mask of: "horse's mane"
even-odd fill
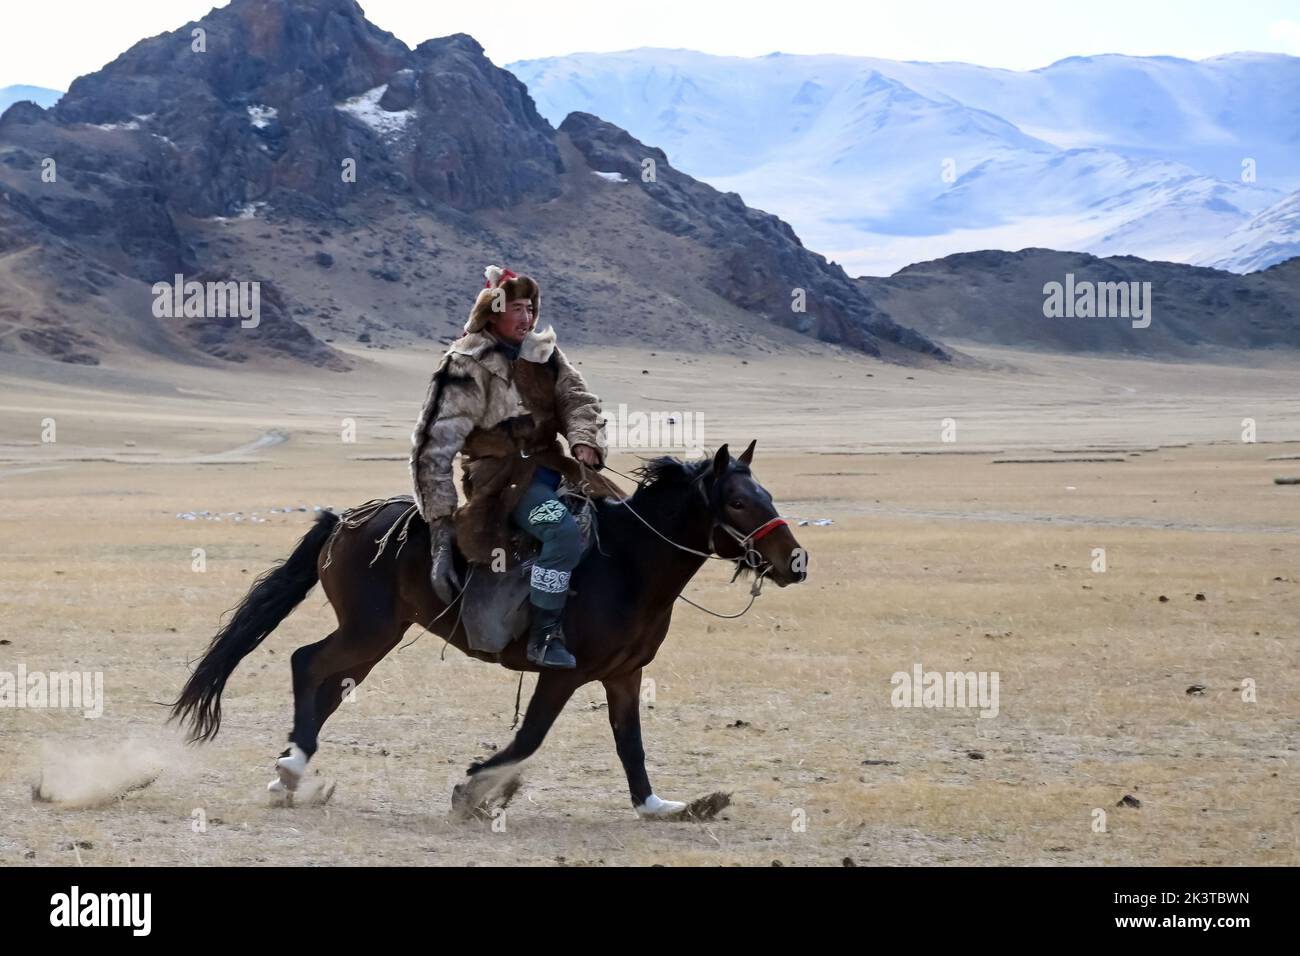
[[[645,461],[631,472],[638,478],[638,486],[632,497],[632,501],[649,496],[664,490],[682,490],[709,470],[712,462],[711,458],[702,458],[697,460],[686,462],[672,456],[666,455]]]
[[[667,455],[643,460],[643,464],[630,472],[639,479],[637,489],[625,502],[640,513],[674,517],[696,502],[695,493],[686,494],[695,482],[710,473],[713,465],[713,455],[708,455],[698,460],[684,461],[672,456]],[[624,510],[608,500],[597,501],[603,516],[622,520]],[[729,462],[726,473],[751,474],[749,466],[733,458]],[[754,575],[754,568],[738,567],[737,576],[744,577]]]
[[[661,491],[683,491],[711,470],[714,456],[710,455],[691,461],[684,461],[672,456],[666,455],[655,458],[643,460],[643,464],[631,472],[639,479],[638,486],[632,497],[633,502],[639,497],[644,499]],[[727,468],[727,474],[735,473],[750,474],[749,465],[732,458]]]
[[[643,463],[630,473],[638,479],[637,489],[625,501],[636,510],[647,507],[660,513],[677,511],[690,505],[693,499],[686,494],[693,484],[711,471],[713,460],[712,454],[689,462],[669,455],[649,459],[643,459]],[[727,472],[749,473],[748,466],[732,459]],[[611,505],[607,500],[602,505]],[[612,511],[622,510],[616,507]]]

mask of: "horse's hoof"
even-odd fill
[[[635,807],[636,812],[641,819],[661,819],[676,816],[686,809],[687,804],[680,801],[663,800],[652,793],[644,803]]]
[[[522,785],[522,780],[516,764],[504,767],[488,768],[480,771],[453,786],[451,801],[452,816],[464,820],[474,819],[491,820],[495,811],[506,807]]]
[[[455,785],[452,790],[451,801],[451,808],[453,817],[463,820],[472,818],[474,814],[474,807],[470,797],[470,782],[466,781]]]
[[[294,791],[288,790],[278,778],[269,783],[267,788],[269,795],[269,806],[277,808],[292,808],[294,804]]]
[[[268,784],[267,789],[270,795],[270,804],[274,807],[296,807],[323,806],[330,801],[335,792],[336,782],[309,782],[294,789],[289,788],[278,778]]]
[[[278,775],[278,782],[286,790],[291,792],[297,790],[306,770],[308,757],[296,744],[292,744],[276,761],[276,767]]]

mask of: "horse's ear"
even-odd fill
[[[756,439],[753,439],[744,452],[739,457],[737,460],[743,465],[748,466],[751,464],[756,443]]]
[[[717,476],[722,475],[726,470],[730,461],[730,455],[728,445],[724,443],[718,450],[715,455],[712,465],[712,475]]]

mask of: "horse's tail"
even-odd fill
[[[286,560],[259,577],[227,623],[216,635],[176,701],[172,704],[170,721],[177,720],[190,725],[189,739],[193,742],[211,740],[219,731],[221,720],[221,695],[228,679],[240,660],[256,648],[295,608],[318,582],[317,562],[321,551],[340,519],[333,512],[322,512]]]

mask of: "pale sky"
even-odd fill
[[[838,0],[756,0],[749,2],[666,0],[627,4],[601,0],[497,0],[475,3],[429,3],[424,0],[363,0],[368,19],[414,46],[422,40],[464,31],[477,38],[495,64],[582,51],[608,52],[644,46],[683,48],[724,55],[755,56],[772,52],[833,53],[913,60],[953,60],[1014,69],[1034,69],[1068,56],[1107,53],[1178,56],[1193,59],[1244,50],[1300,54],[1300,0],[873,0],[851,4]],[[207,13],[213,0],[6,0],[0,13],[0,87],[20,83],[65,90],[74,77],[98,69],[137,40],[171,30]]]

